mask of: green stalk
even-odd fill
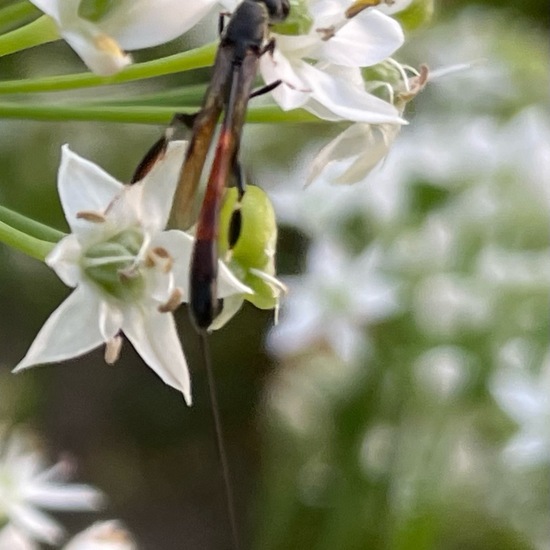
[[[41,12],[33,5],[27,1],[23,1],[0,8],[0,27],[8,27],[12,28],[16,25],[26,20],[32,16],[39,15]]]
[[[169,122],[175,112],[190,113],[196,112],[196,106],[169,107],[133,106],[124,107],[93,105],[50,105],[34,104],[0,103],[0,118],[30,119],[44,121],[66,121],[70,120],[149,124],[165,125]],[[281,111],[279,106],[267,106],[253,107],[248,110],[247,121],[254,123],[283,123],[324,122],[313,115],[303,110]]]
[[[198,84],[172,89],[166,90],[154,93],[138,95],[127,98],[122,98],[104,99],[96,102],[94,101],[89,102],[89,105],[104,105],[121,107],[122,106],[162,106],[197,105],[201,103],[206,90],[206,84]]]
[[[4,56],[10,54],[52,41],[60,39],[59,33],[53,20],[47,16],[43,16],[24,26],[0,36],[0,56]]]
[[[0,221],[0,241],[7,245],[20,251],[32,257],[41,261],[44,261],[49,252],[54,248],[54,243],[43,241],[13,228],[7,224]]]
[[[0,205],[0,221],[8,225],[17,230],[25,233],[40,240],[56,243],[67,234],[50,227]]]
[[[137,80],[141,80],[210,66],[213,61],[217,45],[212,43],[190,51],[181,53],[155,60],[131,65],[114,75],[106,77],[99,76],[92,73],[82,73],[67,75],[24,80],[16,80],[0,82],[0,94],[39,92],[49,92],[123,83]]]

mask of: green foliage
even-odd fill
[[[407,31],[412,31],[425,26],[431,22],[434,14],[434,0],[413,0],[406,9],[396,14],[396,17]]]

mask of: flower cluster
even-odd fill
[[[129,187],[118,182],[96,166],[64,148],[58,181],[59,194],[72,233],[59,241],[46,257],[46,262],[73,291],[66,301],[52,314],[15,370],[20,371],[37,364],[52,363],[79,356],[105,343],[105,361],[116,362],[124,336],[163,381],[182,392],[188,404],[192,403],[190,378],[172,314],[180,304],[189,300],[189,267],[194,241],[193,234],[177,230],[165,230],[187,143],[167,138],[167,149],[145,172],[142,180]],[[347,130],[321,151],[311,168],[310,181],[336,160],[355,159],[340,179],[347,182],[361,179],[384,155],[404,121],[402,117],[404,105],[426,84],[427,71],[410,80],[401,66],[389,57],[404,43],[404,33],[394,15],[408,6],[409,2],[347,2],[343,0],[315,0],[292,4],[293,20],[273,30],[274,49],[260,57],[260,71],[266,83],[281,82],[273,91],[273,97],[283,110],[302,108],[322,120],[353,123]],[[34,0],[34,4],[54,22],[60,34],[92,70],[101,75],[115,74],[132,62],[126,51],[154,46],[179,37],[215,6],[234,10],[236,1],[202,0],[191,4],[171,1],[103,2],[92,0]],[[278,309],[279,297],[287,288],[275,278],[276,221],[267,197],[252,187],[238,205],[228,191],[224,211],[240,210],[244,222],[238,244],[230,250],[224,248],[232,215],[227,213],[222,228],[217,297],[224,299],[222,312],[209,329],[221,328],[247,300],[263,309]],[[344,310],[354,301],[360,320],[383,317],[396,309],[395,289],[383,285],[377,291],[369,286],[362,294],[369,304],[357,301],[354,289],[347,298],[333,296]],[[398,79],[393,83],[364,80],[364,70],[387,63],[396,68]],[[347,332],[345,320],[333,326],[320,311],[319,319],[336,342]],[[322,265],[328,258],[321,251],[322,261],[312,259],[329,294],[336,292],[337,280],[329,281]],[[377,253],[371,251],[351,269],[359,274]],[[374,94],[379,87],[390,91],[387,98]],[[283,328],[273,341],[289,339]],[[307,288],[291,299],[304,301]],[[385,296],[380,303],[371,294]]]

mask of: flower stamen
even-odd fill
[[[169,298],[165,303],[158,306],[158,311],[161,313],[167,313],[175,311],[183,301],[183,290],[177,286],[173,290]]]
[[[115,337],[106,342],[104,357],[105,362],[110,365],[113,365],[119,358],[122,347],[123,341],[122,337],[120,335],[116,335]]]
[[[106,220],[104,213],[93,211],[79,211],[76,215],[76,219],[82,219],[89,222],[94,223],[104,223]]]
[[[116,41],[111,37],[105,34],[99,34],[98,36],[94,37],[93,41],[95,46],[100,50],[105,53],[118,57],[125,57],[125,54]]]
[[[144,263],[146,267],[150,268],[159,266],[162,272],[166,274],[172,270],[174,263],[174,259],[166,249],[162,247],[155,247],[155,248],[148,250]]]

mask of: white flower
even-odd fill
[[[387,155],[393,143],[399,134],[402,126],[394,123],[373,124],[362,122],[357,122],[349,127],[323,148],[313,161],[307,183],[308,184],[320,176],[327,166],[333,163],[337,164],[337,174],[331,178],[331,183],[349,184],[356,183],[363,180]],[[409,79],[402,79],[403,90],[396,90],[394,101],[399,113],[402,114],[407,103],[417,95],[426,85],[428,78],[428,69],[423,66],[419,75]]]
[[[499,369],[494,376],[491,385],[491,391],[498,405],[518,424],[519,430],[510,440],[504,449],[503,458],[514,467],[530,467],[550,463],[550,352],[539,373],[532,373],[527,370],[527,362],[520,365],[508,364]],[[503,360],[508,363],[517,362],[509,355],[515,355],[519,351],[528,360],[531,354],[529,349],[518,350],[516,345],[507,345],[503,351]]]
[[[31,539],[11,524],[7,524],[6,526],[0,529],[0,549],[13,550],[39,550],[39,546]]]
[[[399,309],[396,285],[378,271],[379,254],[376,248],[369,249],[359,257],[351,259],[332,243],[322,241],[314,244],[309,253],[306,274],[288,279],[289,295],[283,305],[280,324],[270,332],[269,343],[272,350],[281,355],[289,355],[304,351],[315,343],[326,343],[345,361],[354,361],[365,348],[366,340],[366,326],[392,315]]]
[[[103,500],[101,493],[88,485],[68,484],[66,481],[73,467],[66,460],[46,469],[41,455],[30,447],[28,439],[16,433],[0,441],[0,523],[7,522],[6,526],[0,532],[0,549],[23,550],[36,548],[34,540],[51,544],[59,543],[65,530],[54,520],[39,509],[75,511],[96,510],[100,508]]]
[[[170,0],[118,0],[103,14],[90,18],[84,18],[87,14],[82,11],[83,4],[92,4],[81,0],[31,0],[37,7],[52,18],[56,23],[62,36],[81,58],[91,70],[101,75],[111,75],[130,63],[132,59],[122,50],[133,50],[162,44],[179,36],[196,24],[208,11],[218,4],[218,0],[196,0],[192,1]],[[231,9],[236,2],[233,0],[220,0],[226,9]]]
[[[191,401],[189,374],[171,311],[188,296],[189,265],[194,239],[180,230],[162,231],[166,224],[187,142],[172,142],[161,161],[157,162],[143,180],[131,186],[124,186],[94,164],[79,157],[64,146],[58,180],[58,187],[65,214],[72,233],[60,241],[45,260],[67,285],[75,289],[45,323],[25,357],[16,367],[16,372],[38,364],[62,361],[85,353],[106,342],[106,360],[113,362],[117,357],[122,331],[148,365],[168,384],[182,392],[189,405]],[[219,273],[219,297],[249,291],[220,262]]]
[[[309,6],[313,21],[308,34],[296,36],[275,35],[278,46],[273,54],[261,57],[260,65],[263,78],[267,83],[279,79],[290,85],[281,85],[272,92],[275,99],[284,110],[302,107],[324,119],[331,120],[346,120],[378,124],[387,123],[404,124],[395,106],[370,94],[365,89],[360,68],[377,64],[391,55],[404,41],[403,33],[399,24],[393,19],[375,9],[366,10],[351,19],[345,19],[345,10],[349,2],[342,0],[313,0]],[[310,60],[317,60],[314,66]]]
[[[62,550],[136,550],[137,546],[129,532],[124,527],[121,523],[115,520],[98,522],[94,524],[74,537]]]

